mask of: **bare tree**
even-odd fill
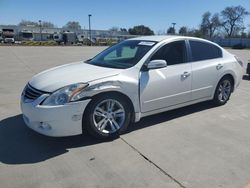
[[[27,20],[23,20],[17,25],[20,26],[39,26],[38,22],[31,21]]]
[[[78,23],[80,22],[74,21],[71,21],[67,22],[68,23],[64,26],[62,27],[66,29],[76,30],[80,30],[81,28],[80,24]]]
[[[248,32],[248,38],[250,38],[250,24],[248,24],[248,29],[249,27]]]
[[[17,25],[22,26],[33,26],[38,27],[39,25],[39,23],[37,22],[27,20],[23,20]],[[48,21],[43,21],[41,24],[43,28],[53,28],[56,26],[54,24]]]
[[[231,37],[233,35],[237,34],[237,33],[243,25],[244,18],[248,15],[249,15],[249,12],[243,7],[239,5],[240,6],[236,6],[226,7],[221,13],[223,20],[223,27],[226,32],[228,36],[229,37]]]
[[[119,28],[115,26],[114,26],[110,28],[109,31],[114,32],[118,32],[119,30]]]
[[[158,30],[157,33],[157,35],[166,35],[166,34],[165,30]]]
[[[43,21],[42,23],[42,27],[45,28],[52,28],[57,27],[52,23],[47,21]]]
[[[202,22],[200,26],[200,29],[202,33],[205,36],[209,36],[207,37],[212,38],[214,35],[215,31],[221,27],[221,22],[219,18],[219,14],[217,13],[216,12],[213,16],[210,12],[207,12],[203,14],[202,18]]]
[[[202,31],[199,29],[191,28],[193,29],[189,29],[187,35],[190,36],[195,37],[199,37],[199,38],[203,37]]]

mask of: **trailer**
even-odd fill
[[[65,32],[65,31],[61,33],[57,33],[53,34],[53,40],[57,42],[59,44],[63,43],[65,45],[69,45],[76,44],[78,40],[77,37],[76,33],[74,32],[67,32],[69,31]]]
[[[13,43],[11,44],[15,43],[14,34],[15,36],[14,29],[2,29],[2,34],[3,42],[6,43]]]
[[[34,36],[32,32],[27,30],[22,30],[24,31],[20,31],[19,34],[19,40],[24,41],[33,41],[34,40]]]
[[[78,34],[77,37],[77,43],[83,44],[84,42],[85,37],[84,36],[83,34]]]
[[[69,44],[67,45],[71,44],[75,44],[77,41],[77,37],[75,32],[64,32],[63,35],[62,34],[64,44]]]
[[[63,37],[61,33],[54,33],[53,36],[53,40],[59,44],[61,44],[63,41]]]

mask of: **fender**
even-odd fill
[[[140,118],[138,117],[140,113],[139,95],[138,90],[138,80],[120,74],[120,75],[109,77],[101,80],[97,80],[92,82],[89,82],[89,87],[84,90],[84,98],[91,98],[95,96],[96,95],[106,92],[118,92],[126,96],[131,100],[135,113],[135,122],[139,121]]]
[[[214,96],[217,86],[221,79],[226,75],[231,75],[233,78],[234,81],[233,92],[234,90],[236,86],[235,87],[236,83],[236,76],[234,72],[230,70],[228,70],[224,72],[220,75],[218,80],[213,90],[213,93],[212,98]]]

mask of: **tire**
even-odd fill
[[[226,76],[222,78],[219,82],[216,88],[216,90],[214,96],[213,101],[215,105],[220,106],[226,104],[227,102],[230,98],[233,88],[233,83],[232,79],[228,76]]]
[[[121,134],[125,132],[130,123],[132,114],[130,108],[128,101],[122,96],[114,94],[107,94],[105,95],[101,95],[93,99],[87,107],[85,114],[83,118],[83,129],[86,128],[87,132],[91,135],[99,139],[105,139],[116,138]]]

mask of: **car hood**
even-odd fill
[[[42,72],[34,76],[29,83],[30,85],[39,90],[45,91],[48,92],[52,92],[58,89],[71,84],[80,83],[86,83],[91,81],[100,79],[106,77],[113,76],[119,74],[122,70],[123,69],[118,69],[108,68],[96,66],[81,62],[77,62],[77,63],[68,64],[53,68]]]

